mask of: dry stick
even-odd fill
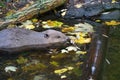
[[[5,21],[0,22],[0,29],[4,29],[5,28],[10,24],[12,24],[16,22],[22,22],[33,17],[35,15],[39,13],[41,14],[46,12],[59,6],[65,3],[67,0],[38,0],[35,2],[30,6],[25,8],[26,9],[19,10],[15,13],[9,16],[5,17]]]

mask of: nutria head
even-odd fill
[[[43,33],[45,38],[47,39],[48,43],[54,43],[52,42],[56,43],[61,42],[65,42],[69,40],[69,39],[66,35],[61,32],[54,30],[51,29],[47,30],[43,32],[41,33]]]

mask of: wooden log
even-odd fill
[[[9,16],[5,17],[5,21],[0,21],[0,29],[6,28],[8,25],[16,22],[21,22],[31,18],[35,15],[39,13],[41,14],[46,12],[59,6],[65,3],[67,0],[37,0],[37,1],[32,4],[32,5],[21,10],[22,9],[19,10],[15,13]]]
[[[105,57],[107,49],[107,44],[109,31],[109,27],[107,27],[104,25],[90,21],[88,22],[91,23],[95,25],[96,25],[96,29],[94,30],[97,32],[95,32],[93,37],[92,40],[90,47],[90,49],[88,51],[87,59],[84,66],[83,70],[82,79],[80,80],[103,80],[101,79],[102,77],[102,72],[103,64],[105,60]]]

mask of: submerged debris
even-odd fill
[[[5,72],[16,72],[17,68],[18,67],[12,66],[9,66],[5,67],[4,71],[5,69]]]
[[[36,75],[33,80],[49,80],[44,76],[46,75]]]

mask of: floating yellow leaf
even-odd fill
[[[78,44],[82,44],[89,43],[91,42],[91,38],[84,38],[86,35],[86,33],[80,32],[81,33],[76,33],[76,39],[73,39],[74,42]]]
[[[22,23],[24,28],[29,29],[34,29],[35,27],[32,22],[33,21],[28,20]]]
[[[59,28],[64,24],[62,22],[56,21],[46,20],[48,21],[43,21],[42,24],[43,29],[44,28],[55,28],[55,27]],[[46,26],[47,26],[48,27],[46,27]]]
[[[109,26],[115,26],[120,25],[120,22],[118,21],[113,20],[111,21],[106,21],[105,24]]]
[[[59,69],[54,71],[55,75],[56,74],[62,75],[60,74],[67,72],[69,70],[65,68],[62,69]]]
[[[77,43],[81,44],[85,43],[85,38],[81,37],[78,39],[74,40],[76,44]]]
[[[85,37],[86,35],[86,33],[85,33],[79,32],[81,33],[76,34],[81,37]]]
[[[94,22],[101,22],[101,20],[97,20]]]
[[[62,75],[60,78],[63,79],[68,77],[66,75]]]
[[[86,51],[77,51],[76,54],[83,54],[83,55],[87,53]]]
[[[75,43],[81,44],[90,43],[91,42],[91,38],[87,38],[79,37],[81,38],[75,40],[74,39]]]
[[[69,69],[67,70],[73,70],[75,68],[70,66],[65,68]]]
[[[91,38],[85,38],[85,43],[90,43],[91,42]]]
[[[35,26],[31,24],[32,25],[25,25],[25,28],[28,29],[34,29],[35,27]]]
[[[64,28],[63,27],[62,32],[71,32],[75,30],[75,28],[73,27],[67,27],[69,28]]]
[[[75,68],[70,66],[65,68],[59,69],[54,71],[55,75],[56,74],[62,75],[61,74],[74,69]]]
[[[36,23],[37,21],[38,23],[38,19],[34,18],[33,20],[32,18],[32,22]]]

